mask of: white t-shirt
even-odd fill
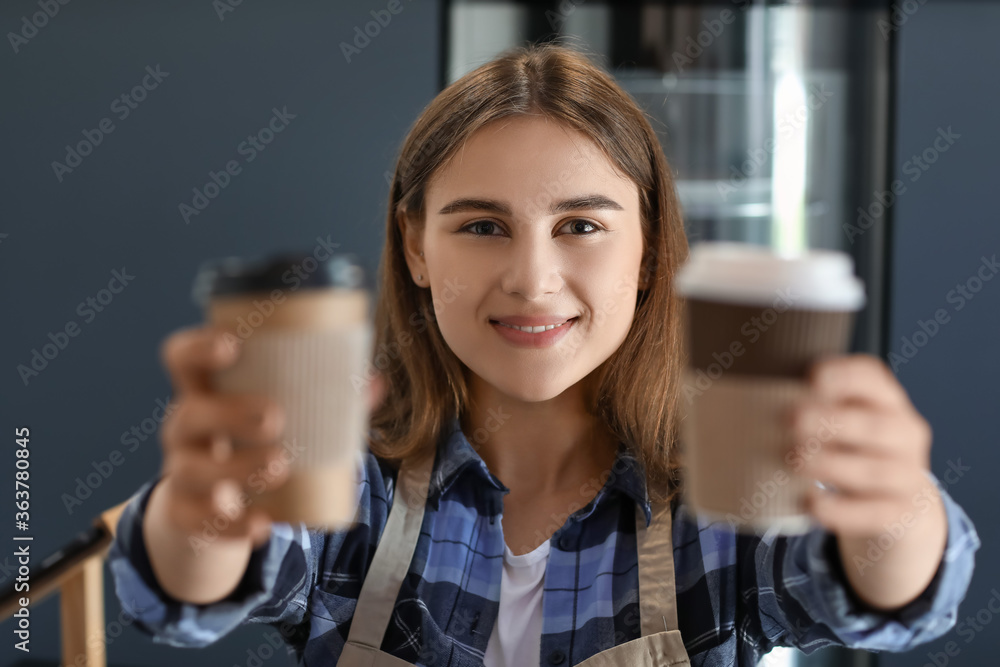
[[[499,600],[499,613],[487,645],[484,662],[485,667],[537,667],[539,663],[542,616],[543,581],[551,543],[547,540],[530,553],[516,555],[504,544],[504,562]]]

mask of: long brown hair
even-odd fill
[[[413,283],[404,256],[401,223],[404,217],[420,230],[424,222],[424,198],[429,179],[473,133],[492,121],[519,114],[541,113],[589,136],[619,169],[639,187],[644,253],[633,323],[624,343],[598,368],[596,404],[589,407],[628,448],[645,468],[649,498],[655,501],[672,499],[680,488],[678,439],[682,358],[681,302],[671,289],[672,277],[689,252],[673,179],[657,137],[645,115],[628,94],[584,53],[558,44],[548,43],[511,49],[459,79],[438,94],[416,120],[403,143],[392,180],[386,224],[386,239],[379,267],[379,292],[375,315],[374,365],[386,380],[388,393],[370,417],[374,438],[369,441],[372,452],[396,465],[405,458],[431,456],[445,423],[464,412],[470,398],[461,362],[448,347],[437,325],[430,290]]]

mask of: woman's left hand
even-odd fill
[[[840,536],[877,536],[908,512],[912,515],[929,504],[918,500],[938,491],[925,473],[930,468],[931,427],[916,410],[890,369],[879,358],[865,354],[825,357],[813,365],[809,374],[810,395],[790,416],[797,448],[791,458],[796,472],[836,490],[830,491],[811,485],[807,498],[807,509],[819,523]]]
[[[789,414],[797,447],[789,458],[796,473],[832,489],[810,486],[806,498],[807,511],[828,530],[836,535],[839,554],[850,584],[857,595],[874,609],[895,610],[915,599],[930,583],[942,560],[947,539],[947,518],[939,490],[928,475],[932,434],[928,422],[916,410],[889,368],[878,357],[862,354],[827,357],[810,367],[808,398]]]

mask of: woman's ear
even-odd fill
[[[404,256],[414,281],[417,285],[423,287],[429,285],[428,274],[423,249],[423,226],[415,225],[406,213],[400,213],[397,217],[397,223],[400,229],[403,245]]]

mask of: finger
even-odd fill
[[[908,513],[913,514],[913,507],[895,498],[877,498],[840,495],[812,487],[806,492],[806,502],[807,510],[819,523],[832,532],[844,537],[857,537],[874,535],[885,530],[884,526],[901,520]]]
[[[232,539],[253,537],[259,529],[259,512],[248,506],[238,493],[220,486],[216,492],[206,497],[175,494],[168,512],[168,517],[177,528],[190,536],[201,539],[200,547],[217,539]]]
[[[911,404],[908,396],[891,371],[879,358],[868,354],[825,356],[811,366],[808,373],[808,382],[824,399],[833,402],[845,401],[875,404],[887,408],[910,408]]]
[[[897,459],[870,456],[853,449],[837,448],[825,448],[809,458],[803,457],[803,464],[799,472],[803,476],[834,488],[842,494],[855,496],[905,498],[909,496],[915,486],[914,480],[924,478],[920,469],[901,465]]]
[[[235,485],[242,493],[247,493],[252,485],[254,494],[278,488],[288,478],[287,456],[282,447],[275,445],[257,447],[250,447],[235,451],[231,459],[220,462],[208,452],[190,452],[182,456],[169,457],[164,464],[164,475],[171,475],[174,487],[178,493],[206,500],[213,494],[224,493],[226,488]],[[220,483],[224,488],[220,492]]]
[[[824,446],[839,446],[851,447],[885,457],[911,458],[922,461],[928,456],[931,439],[929,425],[918,413],[875,408],[869,405],[845,404],[834,404],[807,400],[794,405],[789,412],[789,421],[793,430],[792,441],[796,447],[817,449],[817,441]]]
[[[161,360],[169,375],[175,393],[196,392],[205,392],[211,389],[213,372],[234,363],[239,354],[240,340],[234,336],[214,327],[200,325],[180,330],[167,337],[162,344],[160,352]]]
[[[284,412],[280,405],[264,396],[242,395],[204,394],[188,396],[179,402],[163,424],[161,438],[165,450],[211,449],[222,459],[229,449],[219,438],[231,439],[241,444],[256,445],[271,443],[279,437],[284,429]]]

